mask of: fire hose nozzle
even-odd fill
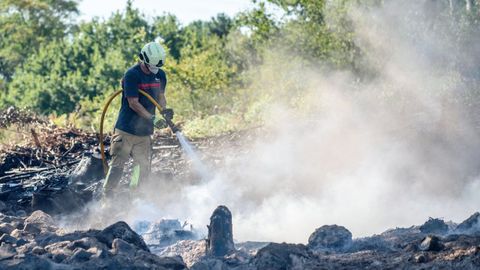
[[[175,133],[181,130],[173,123],[171,119],[165,119],[168,126],[169,126],[173,133]]]

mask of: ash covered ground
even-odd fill
[[[279,241],[257,241],[240,236],[233,249],[220,256],[208,252],[211,236],[206,233],[205,226],[213,221],[205,217],[203,222],[191,222],[186,214],[173,215],[177,209],[173,209],[168,214],[157,211],[166,207],[160,203],[174,199],[164,194],[173,193],[176,197],[180,186],[200,186],[202,181],[192,170],[188,158],[184,156],[174,137],[167,132],[155,134],[153,165],[155,181],[148,186],[157,195],[147,192],[130,194],[127,188],[128,169],[122,186],[117,196],[122,199],[106,212],[102,210],[98,202],[103,179],[101,164],[95,151],[98,142],[96,134],[87,134],[78,130],[66,129],[42,124],[37,126],[25,145],[4,146],[1,155],[2,161],[0,203],[0,268],[5,269],[432,269],[478,269],[480,265],[480,213],[474,213],[465,220],[446,221],[441,218],[429,218],[423,223],[389,230],[370,236],[354,237],[348,226],[316,224],[314,230],[299,232],[305,234],[305,241],[286,243]],[[258,136],[267,136],[262,128],[249,130],[193,141],[203,160],[213,170],[229,165],[225,152],[234,152],[239,156],[251,154],[250,147]],[[243,213],[233,208],[233,238],[237,239],[236,231],[241,231]],[[285,239],[293,232],[284,231]],[[288,221],[290,217],[286,214],[282,217]],[[274,224],[282,221],[270,220]]]

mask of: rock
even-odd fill
[[[69,259],[68,257],[68,262],[83,262],[89,260],[92,255],[93,254],[88,252],[84,249],[82,248],[78,248],[74,250],[73,254]]]
[[[26,217],[27,215],[26,211],[24,210],[18,210],[15,214],[16,216],[21,217]]]
[[[7,215],[3,213],[0,213],[0,223],[4,223],[11,222],[10,217]]]
[[[25,223],[23,230],[25,232],[27,232],[31,234],[39,234],[41,232],[40,228],[38,228],[35,224],[31,223]]]
[[[448,226],[443,220],[434,218],[430,218],[429,220],[419,227],[419,229],[422,233],[427,234],[438,234],[442,235],[447,233],[449,228],[448,227]]]
[[[417,263],[425,263],[429,260],[427,260],[427,256],[424,254],[418,254],[414,256],[414,261]]]
[[[28,233],[20,229],[15,229],[15,231],[14,229],[10,235],[19,239],[21,238],[25,238],[28,237]]]
[[[27,256],[23,253],[21,253],[14,256],[15,261],[16,260],[23,259]]]
[[[253,259],[256,269],[305,269],[302,263],[306,261],[313,255],[306,246],[301,244],[272,243],[259,250]]]
[[[467,250],[467,254],[472,255],[479,255],[480,253],[480,246],[475,246],[477,247],[472,247]]]
[[[23,239],[19,239],[17,242],[16,251],[17,253],[24,254],[31,253],[32,250],[36,245],[37,247],[36,243],[32,243],[28,242],[24,243],[21,245],[19,245],[19,242],[23,242]]]
[[[28,254],[22,254],[24,255],[20,257],[22,258],[17,258],[13,260],[12,260],[8,263],[8,261],[4,261],[0,262],[0,269],[67,269],[60,267],[56,266],[52,263],[47,258],[43,258],[36,255]],[[1,263],[4,262],[9,264],[2,265]]]
[[[228,265],[233,266],[238,266],[246,264],[249,261],[252,256],[246,252],[237,250],[233,253],[223,258],[224,262]]]
[[[23,246],[24,245],[28,243],[29,242],[23,239],[18,239],[16,243],[17,247]]]
[[[476,233],[480,232],[480,213],[476,212],[471,216],[461,223],[456,227],[455,231],[459,233]]]
[[[92,247],[87,250],[87,252],[92,253],[92,257],[94,258],[103,259],[107,257],[108,256],[107,252],[108,253],[105,249],[103,249],[96,247]]]
[[[71,242],[69,241],[62,241],[60,242],[52,243],[52,244],[45,246],[45,250],[50,253],[54,254],[57,250],[61,250],[59,251],[64,252],[64,250],[68,250],[68,253],[72,253],[71,252],[68,248]]]
[[[222,259],[213,257],[207,257],[205,258],[204,258],[200,261],[194,264],[190,269],[191,270],[219,270],[228,269],[228,267]]]
[[[231,265],[221,258],[208,256],[204,258],[200,261],[195,264],[191,267],[191,270],[215,270],[234,269],[245,269],[241,267],[243,266],[235,265]],[[247,269],[258,269],[257,268],[250,268],[244,268]]]
[[[444,246],[441,242],[440,238],[436,236],[431,235],[424,238],[421,243],[419,248],[423,251],[441,251],[444,247]]]
[[[39,246],[35,246],[32,250],[32,252],[31,250],[32,254],[38,255],[42,255],[46,253],[46,252],[44,248]]]
[[[2,212],[7,209],[7,205],[2,201],[0,199],[0,212]]]
[[[15,229],[15,227],[8,223],[4,223],[0,224],[0,235],[4,233],[9,234]]]
[[[57,253],[53,254],[52,259],[54,262],[58,263],[62,263],[68,256],[68,255],[62,252]]]
[[[134,246],[121,239],[117,238],[113,240],[112,245],[113,253],[116,254],[122,254],[120,253],[127,254],[134,256],[135,254],[135,250],[136,250]]]
[[[136,255],[134,261],[136,265],[148,264],[156,267],[162,269],[181,270],[188,269],[183,261],[182,257],[178,256],[170,257],[159,257],[146,251],[140,250]]]
[[[145,251],[149,251],[147,246],[141,236],[140,236],[129,227],[128,224],[122,221],[116,223],[109,226],[96,234],[96,238],[101,242],[105,243],[111,249],[114,238],[118,238],[121,239]]]
[[[187,269],[187,268],[181,256],[174,256],[170,257],[160,257],[160,259],[158,265],[167,269],[180,270],[182,270]]]
[[[8,234],[3,234],[0,238],[0,243],[16,244],[17,242],[17,238],[14,237]]]
[[[55,223],[52,217],[44,212],[40,210],[36,210],[38,211],[34,211],[29,217],[25,219],[25,223],[30,223],[36,225],[40,227],[49,226],[53,226],[56,224]]]
[[[311,234],[308,240],[308,247],[314,251],[326,250],[342,250],[346,248],[351,245],[352,241],[352,236],[351,232],[342,226],[334,225],[325,225],[316,229],[314,233]]]
[[[11,234],[10,235],[17,238],[21,238],[26,236],[26,234],[23,230],[15,229],[11,232]]]
[[[342,251],[351,253],[354,252],[369,250],[381,251],[382,252],[394,251],[395,249],[392,245],[392,243],[388,242],[382,237],[378,235],[375,235],[370,237],[358,238],[352,241],[351,245],[349,245],[343,249],[342,250]]]
[[[17,222],[19,223],[23,223],[24,220],[25,219],[20,217],[14,216],[16,214],[12,212],[11,215],[6,215],[0,214],[1,215],[1,219],[2,223],[11,223],[11,225],[15,227]]]
[[[247,265],[252,257],[246,253],[238,250],[226,256],[222,257],[205,256],[201,258],[191,266],[190,270],[202,270],[219,269],[217,270],[226,269],[255,269],[257,268],[252,268]]]
[[[96,238],[92,237],[83,237],[83,238],[76,240],[72,241],[68,246],[69,249],[73,250],[77,248],[82,248],[86,250],[87,250],[93,247],[98,247],[101,249],[105,249],[107,248],[105,244],[98,241]]]
[[[62,241],[60,242],[54,243],[49,245],[45,247],[45,249],[48,253],[47,255],[52,258],[53,261],[57,263],[61,263],[62,262],[69,257],[72,256],[73,252],[69,249],[67,248],[70,243],[70,241]]]
[[[40,246],[45,247],[52,244],[59,242],[65,241],[69,242],[74,239],[78,239],[78,237],[72,237],[69,235],[59,235],[55,233],[48,231],[44,231],[37,235],[35,235],[35,242]]]
[[[235,251],[233,239],[232,219],[232,215],[229,209],[225,206],[218,206],[214,211],[210,219],[210,225],[208,226],[207,253],[209,255],[221,257],[229,254]]]
[[[16,229],[23,230],[24,224],[23,220],[19,221],[12,221],[11,223],[15,230]]]
[[[4,242],[0,244],[0,261],[3,260],[8,259],[13,257],[17,254],[15,250],[12,246],[11,244],[8,244]]]

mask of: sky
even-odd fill
[[[182,23],[188,23],[195,20],[207,20],[219,13],[225,13],[230,16],[250,8],[253,6],[251,0],[172,0],[133,0],[133,6],[139,9],[148,16],[152,16],[160,15],[166,12],[176,15]],[[124,10],[127,0],[79,0],[80,20],[87,21],[96,16],[105,18],[109,17],[111,13],[120,10]]]

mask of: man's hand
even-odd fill
[[[172,120],[174,115],[174,113],[173,109],[166,108],[161,111],[162,116],[167,120]]]
[[[152,115],[151,118],[150,118],[152,122],[154,127],[158,129],[162,129],[167,127],[167,124],[165,120],[161,118],[157,120],[156,116],[154,115]]]
[[[155,122],[154,123],[154,127],[158,129],[162,129],[167,127],[168,126],[165,120],[163,119],[159,119]]]

